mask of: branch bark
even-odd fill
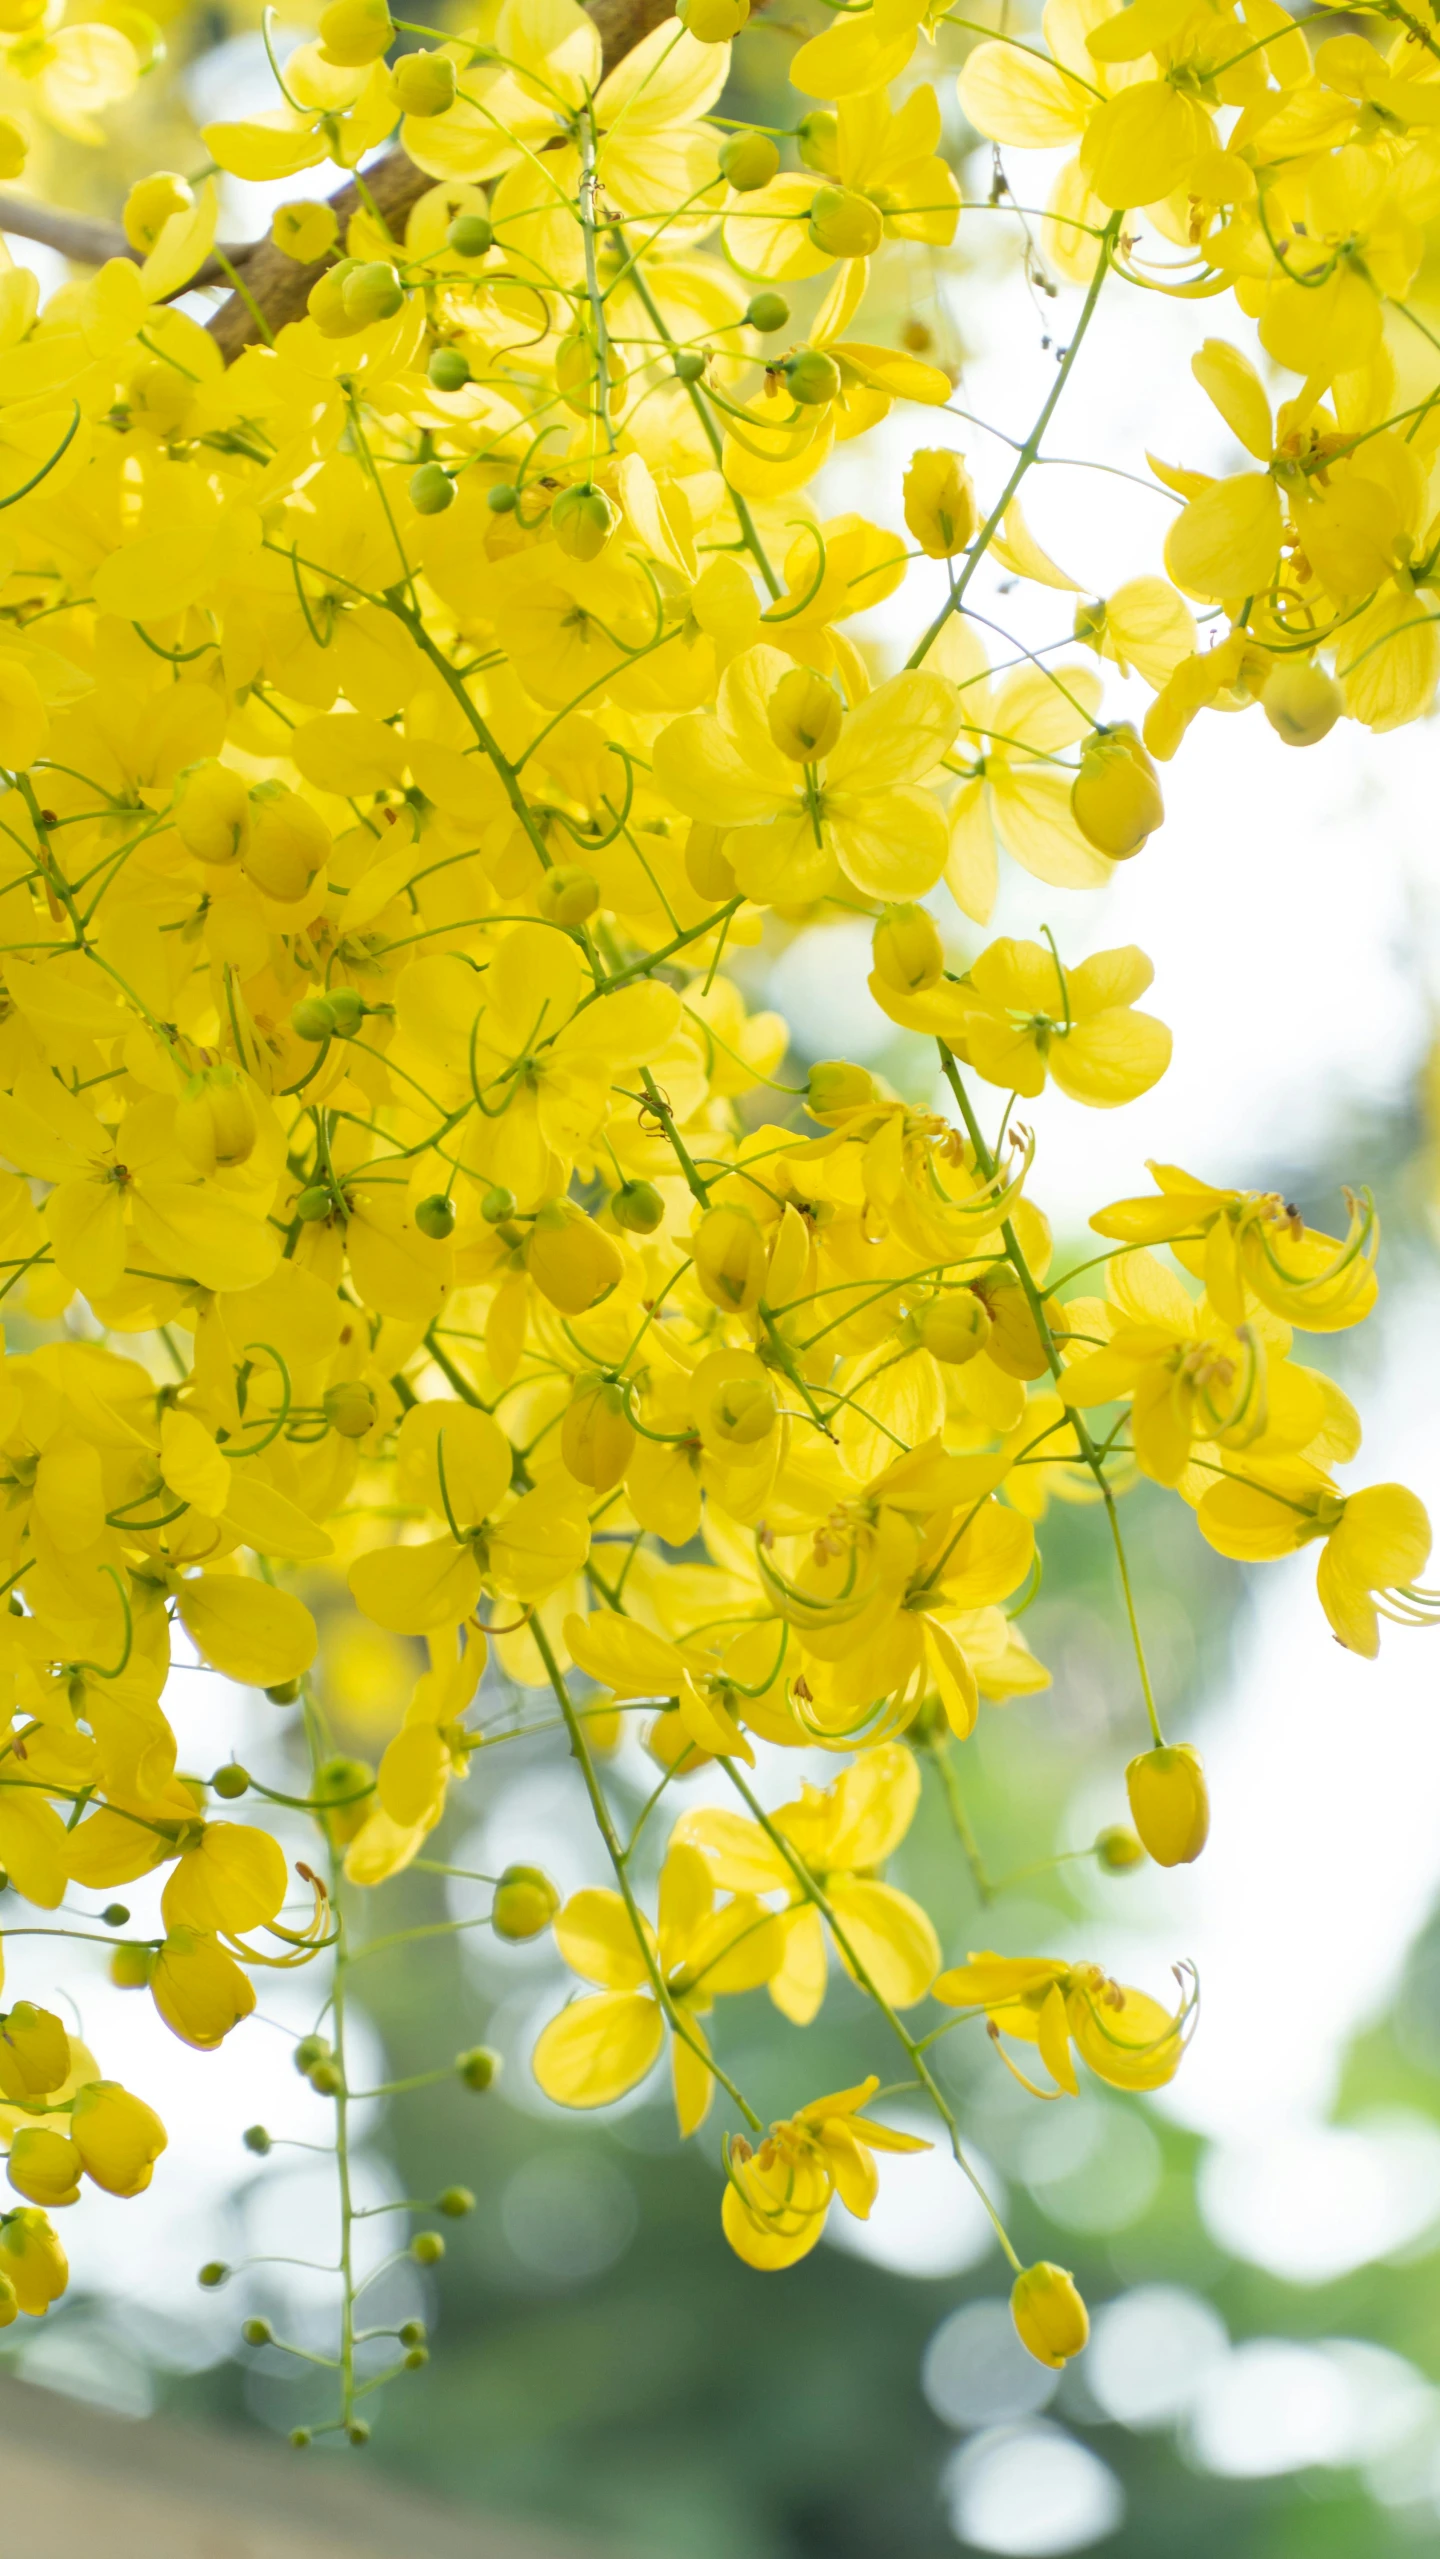
[[[245,294],[232,293],[207,325],[228,365],[249,345],[264,341],[257,311],[271,334],[304,315],[310,292],[329,261],[300,264],[282,254],[267,238],[256,244],[243,267]],[[414,204],[437,182],[418,168],[402,148],[395,147],[363,170],[366,192],[398,241]],[[673,14],[673,0],[587,0],[587,7],[601,34],[603,67],[607,73],[658,25]],[[348,221],[362,206],[359,191],[353,180],[329,199],[343,238]]]

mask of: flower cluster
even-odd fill
[[[830,453],[902,408],[933,438],[953,385],[923,351],[858,335],[871,264],[892,240],[944,250],[963,212],[934,87],[911,64],[945,13],[895,0],[847,10],[794,56],[794,140],[717,116],[746,0],[696,0],[610,60],[577,0],[504,0],[479,29],[403,52],[383,0],[332,0],[264,116],[205,128],[219,170],[271,181],[339,161],[358,172],[352,213],[297,194],[247,267],[251,339],[234,361],[181,297],[213,250],[215,188],[147,174],[125,208],[133,254],[37,299],[6,275],[0,414],[0,1267],[19,1336],[1,1367],[0,1860],[22,1914],[160,1877],[155,1928],[116,1941],[112,1972],[203,2053],[255,2008],[255,1971],[331,1958],[328,2025],[296,2058],[346,2128],[343,1969],[369,1895],[416,1861],[483,1746],[482,1672],[552,1695],[614,1876],[564,1901],[532,1866],[496,1883],[495,1933],[553,1940],[582,1988],[540,2034],[535,2076],[560,2105],[605,2106],[669,2054],[682,2133],[726,2099],[724,2232],[749,2265],[783,2268],[814,2246],[830,2203],[868,2213],[880,2155],[919,2146],[862,2112],[879,2081],[813,2100],[767,2131],[725,2065],[719,2003],[760,1987],[801,2034],[840,1966],[969,2174],[933,2038],[974,2019],[1037,2095],[1161,2086],[1195,2023],[1188,1976],[1173,2010],[1084,1962],[945,1953],[928,1912],[884,1876],[929,1780],[964,1824],[959,1751],[985,1709],[1048,1684],[1018,1621],[1051,1500],[1103,1510],[1151,1726],[1101,1861],[1192,1861],[1209,1825],[1198,1754],[1165,1738],[1126,1562],[1119,1501],[1139,1477],[1186,1502],[1213,1548],[1246,1562],[1316,1547],[1320,1603],[1342,1645],[1373,1655],[1381,1618],[1428,1618],[1426,1513],[1402,1486],[1341,1490],[1361,1423],[1295,1339],[1357,1325],[1376,1303],[1377,1220],[1363,1193],[1330,1237],[1284,1200],[1154,1165],[1154,1190],[1097,1208],[1084,1272],[1059,1270],[1015,1104],[1044,1088],[1108,1109],[1152,1088],[1171,1057],[1135,947],[1068,964],[1056,938],[959,942],[991,915],[1001,852],[1063,893],[1100,887],[1165,821],[1157,770],[1197,712],[1258,702],[1285,743],[1418,717],[1434,694],[1437,387],[1397,390],[1388,337],[1440,216],[1440,36],[1408,13],[1391,46],[1301,28],[1272,0],[1048,0],[1044,49],[1005,35],[970,52],[959,89],[971,125],[1003,146],[1077,144],[1044,217],[1043,256],[1085,295],[1043,412],[1004,479],[918,444],[887,521],[823,512],[812,488]],[[992,662],[966,592],[986,556],[1043,593],[1077,592],[1029,533],[1018,496],[1104,288],[1233,295],[1295,387],[1277,413],[1240,350],[1212,339],[1195,369],[1253,465],[1225,479],[1157,465],[1181,506],[1156,571],[1073,607],[1077,662]],[[66,2278],[46,2209],[146,2187],[165,2133],[44,2008],[0,2019],[0,2132],[21,2206],[0,2222],[0,2318],[43,2312]],[[841,1059],[784,1084],[785,1022],[748,1004],[737,959],[770,934],[841,913],[871,920],[875,1002],[933,1054],[934,1092],[907,1096]],[[301,1792],[276,1799],[234,1763],[183,1772],[165,1698],[174,1658],[294,1708]],[[351,1607],[415,1660],[377,1768],[336,1748],[315,1621]],[[715,1784],[670,1830],[652,1919],[603,1763],[637,1719],[662,1799],[704,1767]],[[1084,2345],[1085,2313],[1063,2269],[1021,2264],[1006,2233],[1024,2342],[1050,2364]],[[904,666],[883,673],[848,626],[929,562],[947,581]],[[393,231],[368,158],[398,126],[416,185]],[[260,278],[304,271],[304,316],[270,329]],[[1143,731],[1105,712],[1107,670],[1150,687]],[[314,1821],[317,1867],[286,1859],[270,1802]],[[339,2425],[360,2442],[348,2281]],[[14,45],[60,56],[111,29],[61,29]]]

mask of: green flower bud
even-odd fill
[[[223,2261],[209,2261],[198,2271],[197,2280],[202,2289],[216,2289],[222,2287],[229,2279],[231,2269]]]
[[[411,2319],[403,2323],[397,2332],[399,2344],[407,2348],[422,2345],[426,2342],[428,2332],[423,2321],[416,2319]]]
[[[513,1192],[501,1185],[494,1185],[486,1192],[480,1203],[480,1214],[487,1223],[498,1226],[509,1220],[515,1214],[516,1202]]]
[[[271,2137],[263,2125],[256,2124],[247,2128],[242,2136],[243,2145],[253,2154],[262,2157],[268,2155],[272,2146]]]
[[[415,1223],[418,1231],[431,1240],[443,1242],[452,1235],[456,1222],[456,1213],[453,1201],[442,1194],[433,1194],[419,1202],[415,1211]]]
[[[456,91],[456,72],[453,60],[447,54],[427,49],[418,49],[401,56],[390,73],[391,91],[402,113],[417,118],[427,118],[442,114],[453,104]]]
[[[453,393],[462,389],[471,378],[471,370],[468,358],[458,347],[438,347],[432,354],[428,366],[428,379],[435,389],[443,393]]]
[[[796,128],[795,138],[800,159],[805,166],[823,175],[834,176],[838,170],[838,115],[831,109],[818,108],[809,112]]]
[[[784,380],[793,400],[800,405],[824,405],[837,397],[842,386],[839,368],[832,358],[822,351],[807,346],[798,348],[786,359],[783,368]]]
[[[308,2076],[320,2063],[331,2057],[332,2047],[328,2039],[315,2033],[299,2039],[291,2056],[295,2069],[303,2076]]]
[[[978,1355],[987,1345],[991,1332],[990,1318],[979,1298],[966,1288],[952,1290],[914,1309],[912,1316],[913,1331],[921,1346],[944,1365],[961,1366]]]
[[[109,1960],[109,1975],[114,1987],[127,1990],[148,1988],[157,1958],[153,1947],[138,1943],[122,1943],[115,1947]]]
[[[790,318],[790,307],[782,295],[772,291],[763,291],[752,297],[744,316],[746,323],[762,334],[774,334],[786,326]]]
[[[538,914],[546,920],[568,926],[579,926],[597,911],[600,903],[599,885],[591,871],[579,866],[557,865],[544,874],[535,892],[535,903]]]
[[[487,493],[486,503],[490,510],[498,515],[514,511],[518,504],[518,493],[514,486],[506,483],[496,483]]]
[[[243,2322],[241,2332],[244,2342],[253,2347],[262,2347],[273,2342],[274,2333],[269,2321],[262,2317],[250,2317]]]
[[[349,68],[361,68],[380,58],[387,50],[396,32],[385,0],[331,0],[319,18],[319,34],[325,57],[332,63]]]
[[[1295,748],[1317,743],[1326,736],[1344,711],[1343,693],[1335,678],[1311,660],[1295,658],[1277,660],[1266,678],[1260,704],[1267,721],[1282,742]]]
[[[226,1801],[237,1800],[247,1792],[251,1782],[248,1772],[239,1764],[226,1764],[216,1771],[211,1781],[213,1792]]]
[[[131,1915],[128,1907],[116,1901],[105,1907],[100,1915],[104,1924],[111,1927],[122,1927],[128,1924]]]
[[[507,1942],[526,1942],[544,1932],[560,1905],[560,1893],[542,1870],[525,1864],[506,1867],[495,1888],[491,1915],[494,1932]]]
[[[566,555],[588,562],[598,557],[620,519],[618,509],[603,492],[588,485],[576,485],[562,492],[551,508],[550,524],[557,546]]]
[[[347,317],[353,324],[363,327],[392,318],[402,309],[406,297],[397,269],[387,260],[365,261],[343,279],[340,298]]]
[[[346,2427],[347,2440],[354,2448],[361,2448],[368,2444],[371,2438],[371,2428],[366,2421],[353,2418]]]
[[[843,260],[870,257],[879,247],[883,237],[883,219],[879,209],[868,196],[840,185],[820,189],[813,200],[807,230],[811,243],[826,254]]]
[[[740,132],[729,136],[719,152],[720,172],[731,188],[738,192],[752,192],[769,184],[780,168],[780,154],[774,142],[769,136],[756,132]]]
[[[339,1753],[324,1762],[315,1772],[314,1795],[327,1808],[316,1816],[333,1844],[345,1845],[356,1836],[370,1814],[374,1796],[374,1770],[367,1761]]]
[[[320,1222],[329,1217],[335,1205],[333,1195],[326,1184],[311,1184],[301,1191],[295,1205],[295,1213],[302,1222]]]
[[[299,1038],[318,1045],[333,1036],[335,1029],[335,1014],[328,995],[318,995],[301,998],[292,1009],[290,1018],[291,1028]]]
[[[283,1706],[298,1702],[301,1694],[301,1686],[297,1678],[268,1686],[264,1693],[271,1703]]]
[[[326,998],[332,1014],[336,1036],[347,1038],[354,1036],[367,1016],[369,1009],[356,989],[340,983],[329,990]]]
[[[610,1206],[615,1222],[624,1232],[641,1235],[653,1234],[663,1222],[664,1202],[658,1190],[646,1180],[626,1183],[612,1195]]]
[[[288,2441],[293,2449],[307,2449],[311,2447],[313,2439],[312,2432],[308,2427],[298,2426],[289,2431]]]
[[[926,907],[909,902],[889,905],[873,927],[872,950],[875,976],[887,991],[904,996],[927,991],[939,984],[944,974],[944,948],[937,925]]]
[[[850,1110],[862,1108],[877,1099],[877,1090],[873,1077],[863,1068],[846,1061],[825,1060],[811,1066],[807,1087],[807,1109],[813,1117],[823,1120],[837,1119]]]
[[[704,354],[696,350],[682,350],[673,358],[673,370],[677,379],[688,384],[696,382],[703,378],[708,360]]]
[[[422,2345],[418,2345],[406,2351],[402,2359],[402,2368],[408,2371],[414,2371],[424,2368],[430,2361],[429,2349]]]
[[[1103,1870],[1112,1873],[1128,1872],[1144,1860],[1145,1850],[1136,1833],[1124,1825],[1112,1825],[1102,1829],[1097,1835],[1093,1846],[1097,1861]]]
[[[308,2075],[313,2090],[323,2097],[337,2097],[343,2092],[344,2084],[342,2072],[335,2062],[327,2060],[319,2063]]]
[[[445,2240],[439,2232],[423,2231],[416,2234],[411,2243],[410,2253],[414,2261],[424,2266],[431,2266],[441,2262],[445,2253]]]
[[[359,1439],[373,1428],[378,1417],[378,1408],[373,1391],[362,1379],[342,1380],[326,1389],[322,1399],[322,1409],[328,1426],[344,1438]]]
[[[493,241],[493,227],[487,218],[472,212],[459,215],[450,223],[446,235],[447,246],[458,256],[467,260],[482,257],[489,251]]]
[[[441,514],[453,504],[456,494],[454,480],[439,462],[431,461],[419,466],[412,475],[408,487],[409,500],[416,512],[426,516]]]
[[[468,2188],[456,2185],[446,2188],[436,2199],[435,2208],[448,2218],[463,2218],[473,2211],[475,2206],[475,2196]]]
[[[488,2090],[498,2078],[502,2069],[501,2057],[488,2047],[480,2046],[457,2055],[455,2065],[457,2075],[466,2088],[476,2092]]]

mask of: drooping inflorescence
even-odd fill
[[[1192,1862],[1209,1827],[1199,1756],[1163,1732],[1118,1507],[1139,1477],[1176,1494],[1219,1553],[1248,1562],[1315,1548],[1320,1602],[1340,1643],[1373,1656],[1381,1618],[1428,1621],[1426,1512],[1403,1486],[1341,1490],[1361,1424],[1295,1339],[1357,1325],[1376,1303],[1377,1219],[1363,1192],[1330,1237],[1285,1201],[1156,1163],[1152,1190],[1095,1208],[1098,1249],[1058,1273],[1019,1105],[1045,1088],[1109,1109],[1154,1087],[1171,1057],[1143,952],[997,937],[956,968],[946,915],[989,922],[1003,855],[1065,894],[1101,887],[1164,823],[1158,772],[1199,714],[1257,703],[1286,745],[1419,718],[1435,694],[1440,368],[1410,293],[1440,220],[1440,23],[1397,6],[1334,38],[1268,0],[1048,0],[1043,33],[980,41],[959,76],[970,126],[1003,149],[1075,145],[1026,253],[1077,297],[1050,393],[999,471],[940,441],[954,385],[924,351],[864,335],[870,265],[891,241],[942,252],[967,214],[923,53],[947,14],[902,0],[846,9],[793,56],[794,132],[738,125],[719,109],[747,0],[682,0],[681,22],[510,0],[437,45],[373,0],[337,0],[276,71],[274,112],[205,128],[209,174],[138,178],[119,254],[49,296],[17,267],[0,277],[0,1288],[24,1329],[0,1370],[4,1590],[0,1842],[14,1942],[162,1871],[155,1932],[116,1939],[111,1970],[201,2054],[244,2023],[266,1969],[320,1966],[316,2029],[296,2050],[347,2148],[346,1976],[371,1897],[414,1862],[482,1749],[486,1658],[552,1702],[614,1877],[563,1902],[539,1867],[507,1868],[490,1919],[504,1940],[553,1934],[576,1990],[538,2039],[535,2076],[562,2106],[606,2106],[667,2058],[684,2135],[726,2099],[724,2233],[750,2266],[787,2267],[814,2246],[831,2203],[868,2214],[886,2153],[919,2143],[866,2111],[880,2074],[765,2127],[728,2063],[723,2000],[763,1987],[801,2039],[841,1967],[967,2175],[963,2130],[928,2055],[935,2036],[972,2019],[1037,2096],[1168,2081],[1196,2022],[1189,1974],[1172,2009],[1083,1962],[944,1951],[928,1912],[882,1876],[932,1770],[965,1834],[957,1749],[990,1703],[1048,1684],[1018,1622],[1050,1500],[1094,1505],[1150,1717],[1102,1863]],[[1155,462],[1178,507],[1156,571],[1089,598],[1033,538],[1020,497],[1103,294],[1142,290],[1232,300],[1290,386],[1277,410],[1240,347],[1211,336],[1193,370],[1250,461],[1226,478]],[[0,2129],[18,2205],[0,2219],[0,2322],[43,2314],[67,2280],[51,2211],[148,2186],[165,2131],[48,2008],[24,1998],[0,2016]],[[768,926],[869,918],[876,1005],[934,1048],[933,1108],[840,1059],[785,1084],[786,1024],[749,1007],[732,963]],[[165,1698],[175,1657],[293,1710],[308,1777],[281,1797],[233,1763],[218,1684],[211,1774],[182,1772]],[[314,1612],[352,1607],[415,1654],[378,1767],[336,1747]],[[5,59],[63,133],[139,76],[129,37],[23,17]],[[356,173],[342,209],[297,193],[252,254],[216,250],[217,175],[284,181],[337,161]],[[823,466],[900,407],[918,437],[876,516],[823,512]],[[1022,2262],[1001,2224],[1024,2344],[1051,2365],[1084,2346],[1086,2313],[1064,2269]],[[966,608],[987,557],[1063,614],[1056,642],[1013,648]],[[924,562],[944,571],[888,672],[847,627]],[[655,1792],[627,1833],[604,1767],[631,1719],[655,1762]],[[673,1818],[652,1908],[632,1852],[702,1766],[727,1790]],[[364,2441],[349,2244],[338,2323],[339,2430]],[[177,303],[218,261],[237,296],[215,321]],[[772,1784],[784,1749],[832,1755],[829,1783]],[[1137,675],[1152,697],[1140,726],[1107,712],[1107,683]],[[315,1865],[287,1859],[270,1808],[311,1819]],[[454,2066],[479,2091],[497,2067],[483,2046]],[[1017,220],[999,159],[985,219]]]

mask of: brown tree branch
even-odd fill
[[[267,239],[255,244],[244,266],[245,294],[232,293],[207,325],[229,364],[246,346],[261,342],[264,335],[255,315],[258,310],[272,336],[285,324],[303,317],[310,292],[329,261],[302,264],[288,258]],[[397,240],[403,237],[406,219],[418,199],[436,183],[397,146],[363,170],[365,191]],[[603,66],[606,73],[673,12],[674,0],[586,0],[589,11],[601,33]],[[343,238],[348,222],[363,204],[359,189],[353,180],[329,199]]]

